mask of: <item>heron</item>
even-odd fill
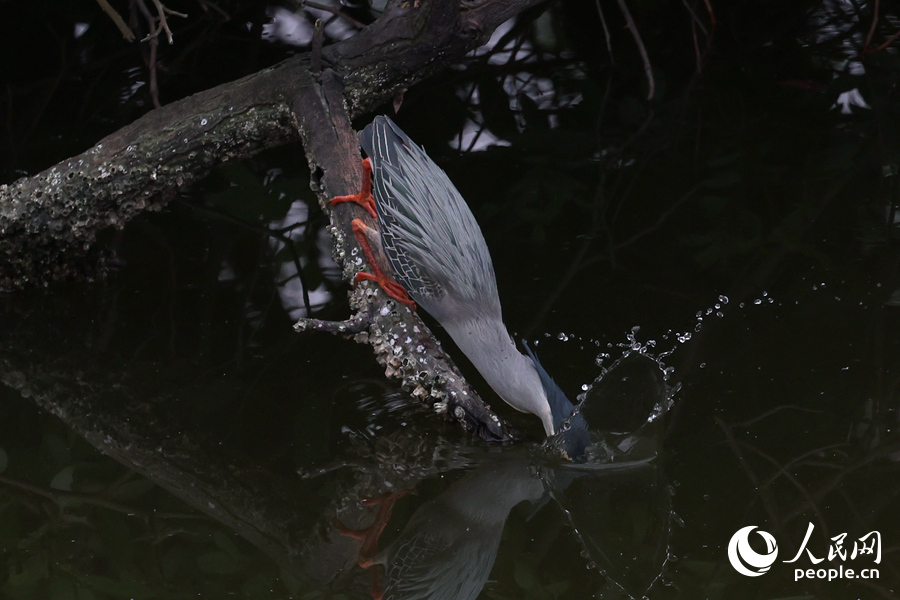
[[[481,466],[454,483],[441,494],[420,505],[394,541],[382,550],[378,551],[378,538],[387,524],[393,505],[406,492],[396,492],[380,499],[368,499],[367,506],[378,506],[379,510],[372,525],[364,530],[353,530],[337,523],[340,534],[364,540],[359,551],[359,566],[372,570],[371,594],[374,599],[393,600],[471,600],[477,597],[487,581],[496,558],[506,520],[514,507],[525,501],[538,505],[549,494],[544,482],[528,460],[514,454],[486,460]]]
[[[366,209],[379,225],[377,233],[360,219],[352,220],[352,227],[373,272],[361,272],[356,280],[375,280],[392,298],[414,309],[417,303],[441,325],[501,399],[518,411],[538,415],[548,438],[563,433],[563,453],[572,458],[581,457],[590,440],[585,421],[525,343],[525,355],[519,351],[504,322],[492,260],[482,232],[472,212],[445,172],[388,117],[379,115],[359,135],[360,143],[368,158],[363,161],[363,184],[360,193],[332,198],[332,204],[354,202]],[[393,279],[385,274],[371,249],[370,240],[380,244],[388,260]]]

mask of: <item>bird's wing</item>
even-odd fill
[[[385,566],[385,600],[472,600],[479,594],[490,574],[497,553],[503,525],[502,521],[499,526],[487,527],[488,531],[480,531],[474,526],[475,531],[452,540],[440,535],[420,534],[405,540],[398,540],[402,545],[396,550],[390,564]]]
[[[442,306],[460,303],[499,313],[500,307],[494,272],[489,252],[480,229],[470,209],[445,173],[398,127],[387,117],[379,116],[360,133],[361,144],[373,163],[373,192],[379,216],[383,247],[390,261],[395,277],[418,303],[439,320]]]

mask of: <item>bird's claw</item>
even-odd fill
[[[363,171],[363,178],[361,190],[358,194],[336,196],[329,201],[329,205],[333,206],[340,203],[347,202],[352,202],[358,204],[368,212],[372,218],[377,220],[377,215],[375,202],[371,189],[371,178],[372,170],[370,158],[367,158],[362,161]]]

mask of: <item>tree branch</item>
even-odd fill
[[[336,258],[349,282],[356,274],[359,251],[349,226],[356,208],[343,205],[333,211],[324,204],[329,197],[358,191],[361,178],[360,149],[349,120],[392,98],[394,94],[462,58],[486,38],[497,25],[540,0],[491,0],[461,8],[458,0],[430,0],[417,7],[397,1],[390,3],[379,20],[357,36],[322,49],[323,72],[318,78],[309,70],[309,55],[298,56],[243,79],[197,94],[153,111],[101,141],[96,146],[41,173],[0,187],[0,292],[48,284],[63,279],[89,280],[104,276],[105,266],[91,247],[99,230],[109,226],[120,227],[143,210],[158,210],[182,188],[228,160],[250,157],[264,149],[303,139],[313,178],[313,187],[331,220]],[[504,440],[510,437],[500,420],[469,386],[418,316],[398,307],[380,291],[366,284],[355,287],[350,298],[355,320],[367,319],[367,331],[356,334],[356,341],[371,344],[388,377],[401,378],[402,388],[486,439]]]
[[[45,342],[46,317],[37,313],[21,322],[3,324],[4,339],[14,339],[14,349],[0,348],[0,381],[55,416],[104,454],[132,469],[195,509],[225,525],[262,550],[298,580],[318,588],[335,579],[352,579],[360,542],[339,535],[332,525],[337,519],[352,526],[362,526],[371,521],[371,512],[354,500],[361,494],[415,486],[422,475],[460,467],[466,459],[454,456],[451,443],[438,436],[429,437],[428,445],[421,443],[422,432],[400,431],[413,436],[410,440],[395,435],[384,444],[393,447],[383,465],[371,459],[353,481],[333,487],[319,511],[297,510],[297,497],[320,493],[319,486],[303,479],[276,473],[217,441],[206,439],[169,415],[167,408],[178,394],[148,402],[141,397],[144,390],[131,390],[127,369],[113,377],[100,366],[96,355],[84,352],[84,338],[75,337],[76,344],[63,343],[48,350]],[[124,507],[103,498],[26,486],[28,490],[62,503],[83,502],[119,511]],[[0,485],[24,486],[3,476]],[[399,473],[395,461],[411,467]],[[64,309],[53,317],[65,320],[68,316]],[[131,506],[127,512],[142,515]]]
[[[309,55],[305,53],[243,79],[217,87],[159,108],[100,141],[96,146],[41,173],[0,187],[0,292],[48,285],[58,280],[93,280],[105,276],[105,264],[91,248],[99,230],[110,226],[120,228],[142,210],[157,210],[170,200],[180,187],[205,177],[210,170],[230,160],[248,158],[265,149],[299,140],[288,103],[309,67]],[[407,88],[464,57],[504,21],[541,0],[488,0],[473,7],[460,8],[458,0],[430,0],[417,7],[393,0],[378,21],[358,35],[322,49],[322,61],[344,78],[343,98],[350,118],[355,118],[392,99],[397,91]]]

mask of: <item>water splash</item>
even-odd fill
[[[659,339],[642,336],[642,326],[633,326],[626,332],[624,341],[617,342],[596,340],[565,332],[544,333],[543,339],[579,343],[582,351],[592,347],[603,348],[594,358],[594,363],[600,370],[593,382],[580,385],[576,406],[573,413],[561,427],[561,431],[566,431],[575,418],[584,418],[588,423],[595,443],[588,451],[588,463],[631,461],[659,451],[660,445],[654,446],[646,441],[655,435],[648,432],[673,408],[681,384],[673,381],[676,369],[668,364],[675,353],[697,337],[705,325],[716,322],[737,311],[750,308],[746,303],[735,305],[727,295],[721,294],[711,304],[695,313],[693,324],[683,330],[668,329]],[[756,299],[748,302],[755,306],[766,306],[776,302],[763,290]],[[624,363],[635,356],[651,361],[641,365],[637,363],[623,368]],[[617,419],[629,425],[623,427],[610,426]],[[618,411],[613,407],[618,404],[626,408]],[[706,363],[699,363],[699,368],[707,368]],[[553,446],[551,439],[544,446]]]

